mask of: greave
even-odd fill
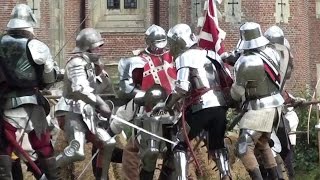
[[[268,176],[268,180],[279,180],[278,172],[277,167],[272,167],[274,168],[268,168],[267,170]]]
[[[58,168],[56,159],[54,157],[50,157],[52,158],[40,159],[39,160],[40,167],[42,171],[46,176],[47,179],[50,180],[60,180],[61,178],[59,176],[59,168]]]
[[[3,180],[12,180],[11,170],[12,168],[12,162],[11,158],[7,155],[0,155],[0,179]]]
[[[254,168],[256,169],[250,170],[248,171],[250,176],[252,180],[263,180],[261,173],[259,168]]]
[[[100,157],[104,158],[102,160],[102,168],[101,179],[99,180],[108,180],[109,178],[108,174],[111,161],[112,155],[113,150],[115,149],[116,143],[115,139],[113,138],[106,142],[105,144],[103,148],[104,149],[101,149],[102,156]]]
[[[76,161],[81,161],[85,159],[84,152],[83,154],[83,149],[81,150],[80,146],[80,142],[76,140],[72,140],[69,144],[70,145],[66,147],[62,153],[61,153],[56,157],[57,163],[58,166],[61,167],[65,166]]]
[[[175,170],[174,172],[176,176],[175,180],[187,180],[188,173],[187,170],[188,167],[187,154],[185,151],[174,151],[174,162]]]
[[[220,149],[214,150],[213,154],[213,158],[220,173],[220,178],[223,179],[230,178],[231,180],[231,174],[230,169],[228,156],[228,152],[226,148],[222,148],[224,149]]]

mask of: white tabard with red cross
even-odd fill
[[[142,85],[141,89],[146,91],[150,88],[155,84],[161,85],[169,95],[174,87],[174,82],[176,79],[176,73],[177,73],[176,69],[174,65],[173,58],[168,52],[165,53],[161,55],[159,55],[147,54],[143,53],[139,56],[146,60],[146,64],[144,67]]]

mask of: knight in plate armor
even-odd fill
[[[176,78],[176,70],[174,66],[172,57],[166,48],[167,42],[166,33],[164,29],[157,25],[153,25],[149,27],[145,33],[145,39],[147,46],[145,49],[139,52],[133,57],[121,59],[118,67],[120,75],[120,92],[127,97],[127,99],[131,100],[127,105],[120,107],[116,113],[117,116],[131,122],[135,118],[137,106],[132,99],[138,93],[145,92],[157,85],[164,89],[166,94],[170,93],[174,85],[173,82]],[[124,179],[152,179],[154,173],[154,169],[153,165],[154,159],[147,155],[143,155],[146,151],[150,150],[149,144],[147,143],[146,148],[143,148],[135,135],[133,135],[129,140],[129,141],[124,149],[123,156],[123,171]],[[113,132],[119,133],[123,130],[123,125],[115,120],[113,120],[110,125]],[[149,123],[144,123],[140,126],[151,132],[151,129],[158,129],[152,126],[146,125]],[[141,158],[142,166],[141,172],[139,170],[140,160]],[[144,110],[142,113],[150,112],[151,108]],[[150,141],[154,140],[152,136]]]
[[[241,160],[252,179],[262,179],[262,177],[257,160],[254,153],[255,149],[259,150],[264,158],[264,166],[268,171],[269,176],[273,179],[277,179],[276,162],[273,156],[272,151],[268,143],[272,131],[278,124],[281,113],[281,108],[284,101],[280,92],[281,81],[280,72],[280,58],[279,53],[266,45],[269,44],[269,40],[262,35],[260,25],[253,22],[248,22],[240,27],[240,31],[241,41],[238,48],[244,52],[236,62],[234,68],[235,81],[232,86],[231,91],[231,95],[233,99],[242,103],[242,116],[239,125],[240,129],[240,133],[236,148],[237,155]]]
[[[8,180],[12,179],[11,170],[11,154],[15,149],[21,153],[25,152],[16,141],[16,131],[21,130],[27,133],[32,147],[38,155],[37,163],[43,175],[34,173],[37,178],[44,177],[48,179],[59,179],[57,165],[54,156],[54,150],[51,144],[50,139],[51,139],[46,118],[50,110],[49,103],[39,91],[53,84],[56,80],[59,69],[52,57],[48,46],[39,40],[35,38],[33,27],[37,23],[30,7],[24,4],[18,4],[12,9],[11,17],[7,25],[7,30],[5,34],[0,37],[0,82],[1,86],[0,99],[1,103],[0,107],[1,111],[1,138],[0,143],[3,147],[0,148],[0,179]]]
[[[228,153],[224,143],[224,138],[227,119],[226,121],[227,102],[224,91],[224,86],[226,79],[230,77],[227,72],[219,55],[213,51],[201,49],[197,47],[197,41],[189,26],[185,24],[177,24],[168,31],[167,35],[170,48],[170,53],[174,55],[177,72],[177,78],[173,92],[168,97],[165,103],[159,104],[153,109],[156,113],[159,109],[170,110],[182,99],[185,103],[186,108],[185,115],[187,124],[190,126],[189,139],[193,139],[200,134],[202,130],[208,131],[208,152],[216,163],[219,170],[221,179],[231,179],[230,169],[228,159]],[[186,156],[187,150],[186,142],[182,140],[178,144],[173,151],[175,159],[180,156]],[[181,163],[176,159],[174,163]]]
[[[284,36],[284,34],[281,28],[277,26],[272,26],[264,33],[265,37],[269,39],[271,47],[277,50],[282,56],[280,64],[280,67],[283,78],[282,79],[282,94],[284,98],[285,102],[285,106],[283,108],[281,121],[277,132],[277,136],[279,137],[282,147],[282,151],[281,151],[280,155],[283,160],[288,171],[289,179],[294,179],[294,171],[292,161],[293,159],[294,147],[296,143],[295,134],[288,135],[288,133],[296,130],[298,123],[298,119],[297,115],[294,110],[294,107],[288,107],[287,104],[297,104],[305,102],[306,100],[298,97],[294,97],[285,90],[284,89],[286,80],[290,79],[292,72],[294,68],[293,63],[293,56],[291,51],[291,47],[288,41]],[[279,44],[285,46],[289,52],[289,57],[285,59],[283,51],[279,51]]]
[[[104,121],[101,121],[102,117],[109,119],[111,115],[111,108],[100,96],[95,94],[96,80],[96,76],[95,65],[100,65],[100,50],[104,42],[99,32],[92,28],[85,28],[79,32],[76,38],[76,46],[73,51],[73,56],[66,62],[63,95],[58,105],[65,105],[65,108],[59,107],[60,111],[57,111],[57,116],[64,116],[64,129],[69,145],[56,158],[59,166],[61,167],[76,161],[81,161],[85,159],[84,146],[87,140],[99,146],[102,159],[101,167],[103,168],[99,176],[96,176],[97,179],[108,179],[108,171],[112,152],[115,146],[115,141],[107,127],[104,126]]]
[[[291,52],[291,48],[289,43],[287,39],[284,36],[284,34],[281,28],[277,26],[271,26],[271,27],[267,29],[264,35],[270,42],[268,46],[272,48],[278,52],[281,60],[280,61],[280,67],[281,85],[281,89],[280,90],[282,91],[285,85],[286,80],[290,79],[293,69],[293,56]]]

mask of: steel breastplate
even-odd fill
[[[18,38],[6,35],[1,38],[0,45],[0,62],[2,67],[4,71],[10,87],[17,88],[23,88],[34,87],[38,85],[36,69],[34,65],[28,58],[27,53],[27,44],[30,39],[24,38]]]
[[[176,68],[174,67],[173,60],[169,53],[165,53],[164,55],[158,56],[147,54],[142,54],[141,57],[145,59],[147,63],[145,64],[144,69],[142,83],[141,89],[143,90],[147,90],[155,84],[159,84],[160,85],[165,89],[168,94],[171,93],[172,90],[174,86],[174,80],[176,80]]]

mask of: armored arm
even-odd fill
[[[165,107],[168,109],[172,109],[172,108],[179,99],[186,96],[186,94],[190,91],[191,87],[190,78],[190,68],[194,67],[193,66],[193,65],[189,63],[193,63],[192,59],[188,59],[190,58],[186,52],[185,54],[178,57],[175,62],[176,62],[177,74],[177,79],[175,82],[175,86],[173,91],[168,97],[165,103]]]
[[[137,82],[141,81],[138,79],[142,78],[142,73],[144,72],[141,72],[141,77],[135,77],[133,73],[135,69],[141,69],[144,67],[145,63],[145,62],[141,57],[137,56],[133,57],[120,59],[118,66],[119,76],[120,77],[119,88],[121,92],[131,97],[134,97],[136,93],[140,91],[137,87]]]
[[[223,62],[228,64],[232,66],[234,66],[236,62],[239,58],[242,52],[239,50],[235,49],[235,50],[228,52],[223,52],[225,53],[221,54],[221,58]]]
[[[175,82],[175,87],[172,93],[170,94],[165,102],[165,107],[168,109],[172,109],[172,108],[176,103],[178,100],[186,96],[186,95],[189,91],[191,87],[191,85],[189,81],[190,72],[190,68],[188,67],[182,67],[184,68],[180,68],[177,73],[177,79]]]
[[[105,104],[105,102],[100,98],[102,97],[97,96],[94,94],[94,90],[90,85],[88,78],[86,66],[88,63],[83,59],[79,57],[77,57],[72,59],[67,63],[66,68],[66,75],[68,79],[71,83],[71,88],[73,96],[77,100],[81,100],[93,106],[100,106]]]
[[[49,85],[55,82],[56,82],[58,73],[59,71],[59,67],[58,67],[56,62],[54,61],[50,52],[50,50],[47,45],[40,41],[36,39],[32,39],[28,44],[28,47],[32,58],[37,65],[42,65],[44,66],[44,70],[42,74],[42,83],[44,83],[44,85]]]

